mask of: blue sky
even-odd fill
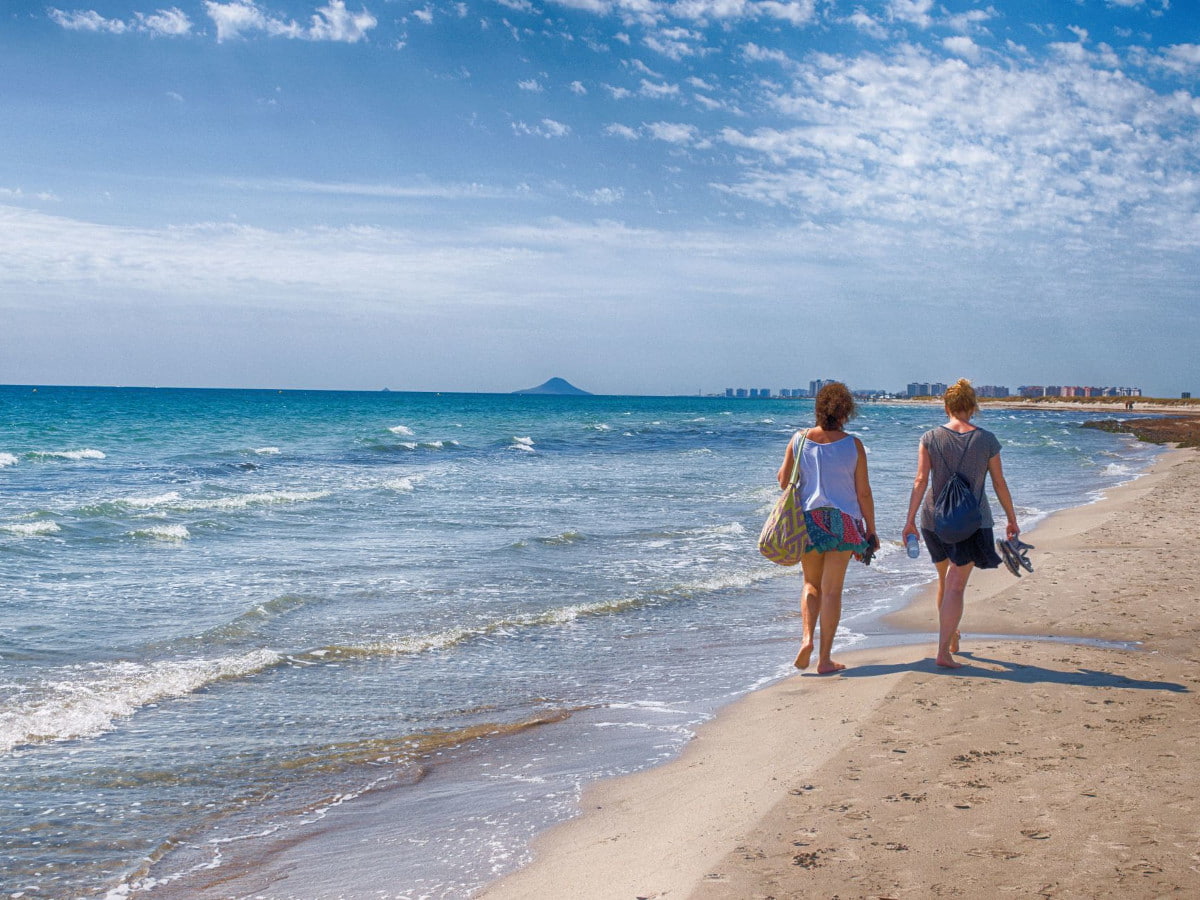
[[[970,377],[981,383],[1134,385],[1166,397],[1200,386],[1200,11],[1191,0],[1058,0],[1054,2],[846,0],[303,0],[103,0],[58,6],[8,0],[0,19],[0,382],[509,391],[558,375],[597,393],[697,393],[733,386],[790,387],[828,376],[862,387],[901,388],[906,382]]]

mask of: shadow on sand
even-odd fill
[[[984,657],[972,652],[962,651],[955,656],[966,663],[961,669],[939,668],[932,658],[909,663],[852,667],[838,673],[842,678],[873,677],[909,671],[923,671],[955,676],[988,679],[1023,684],[1055,684],[1085,687],[1106,687],[1179,693],[1189,693],[1190,689],[1184,685],[1172,682],[1135,679],[1108,672],[1089,669],[1059,670],[1017,662]],[[984,666],[998,666],[1003,668],[989,668]]]

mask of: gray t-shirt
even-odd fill
[[[921,508],[921,527],[932,531],[934,518],[933,507],[936,498],[955,471],[963,475],[980,501],[983,528],[992,528],[994,524],[988,499],[983,489],[990,459],[1000,453],[1001,445],[993,433],[981,428],[961,434],[943,425],[922,434],[920,442],[928,451],[931,462],[930,485]]]

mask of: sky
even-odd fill
[[[833,377],[858,388],[900,390],[910,381],[1135,386],[1156,397],[1200,390],[1200,3],[1182,0],[288,0],[84,0],[82,5],[0,2],[0,383],[479,391],[516,391],[558,375],[596,394],[698,394],[738,387],[790,388]]]

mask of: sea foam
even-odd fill
[[[178,524],[149,527],[132,531],[128,533],[131,537],[173,542],[185,541],[191,538],[191,534],[186,526]]]
[[[53,521],[36,521],[38,522],[0,524],[0,530],[12,534],[23,537],[41,536],[61,532],[60,526]]]
[[[32,451],[29,456],[36,459],[63,459],[76,461],[83,460],[102,460],[106,458],[106,454],[98,450],[88,448],[64,451]]]
[[[36,689],[37,696],[0,708],[0,752],[6,753],[19,746],[93,737],[113,729],[119,719],[126,718],[148,704],[186,696],[216,682],[245,677],[279,664],[283,658],[271,650],[259,649],[244,654],[208,659],[172,660],[149,663],[121,662],[63,669],[59,678]]]
[[[18,464],[18,458],[12,454],[4,452],[0,452],[0,468],[1,468]]]

